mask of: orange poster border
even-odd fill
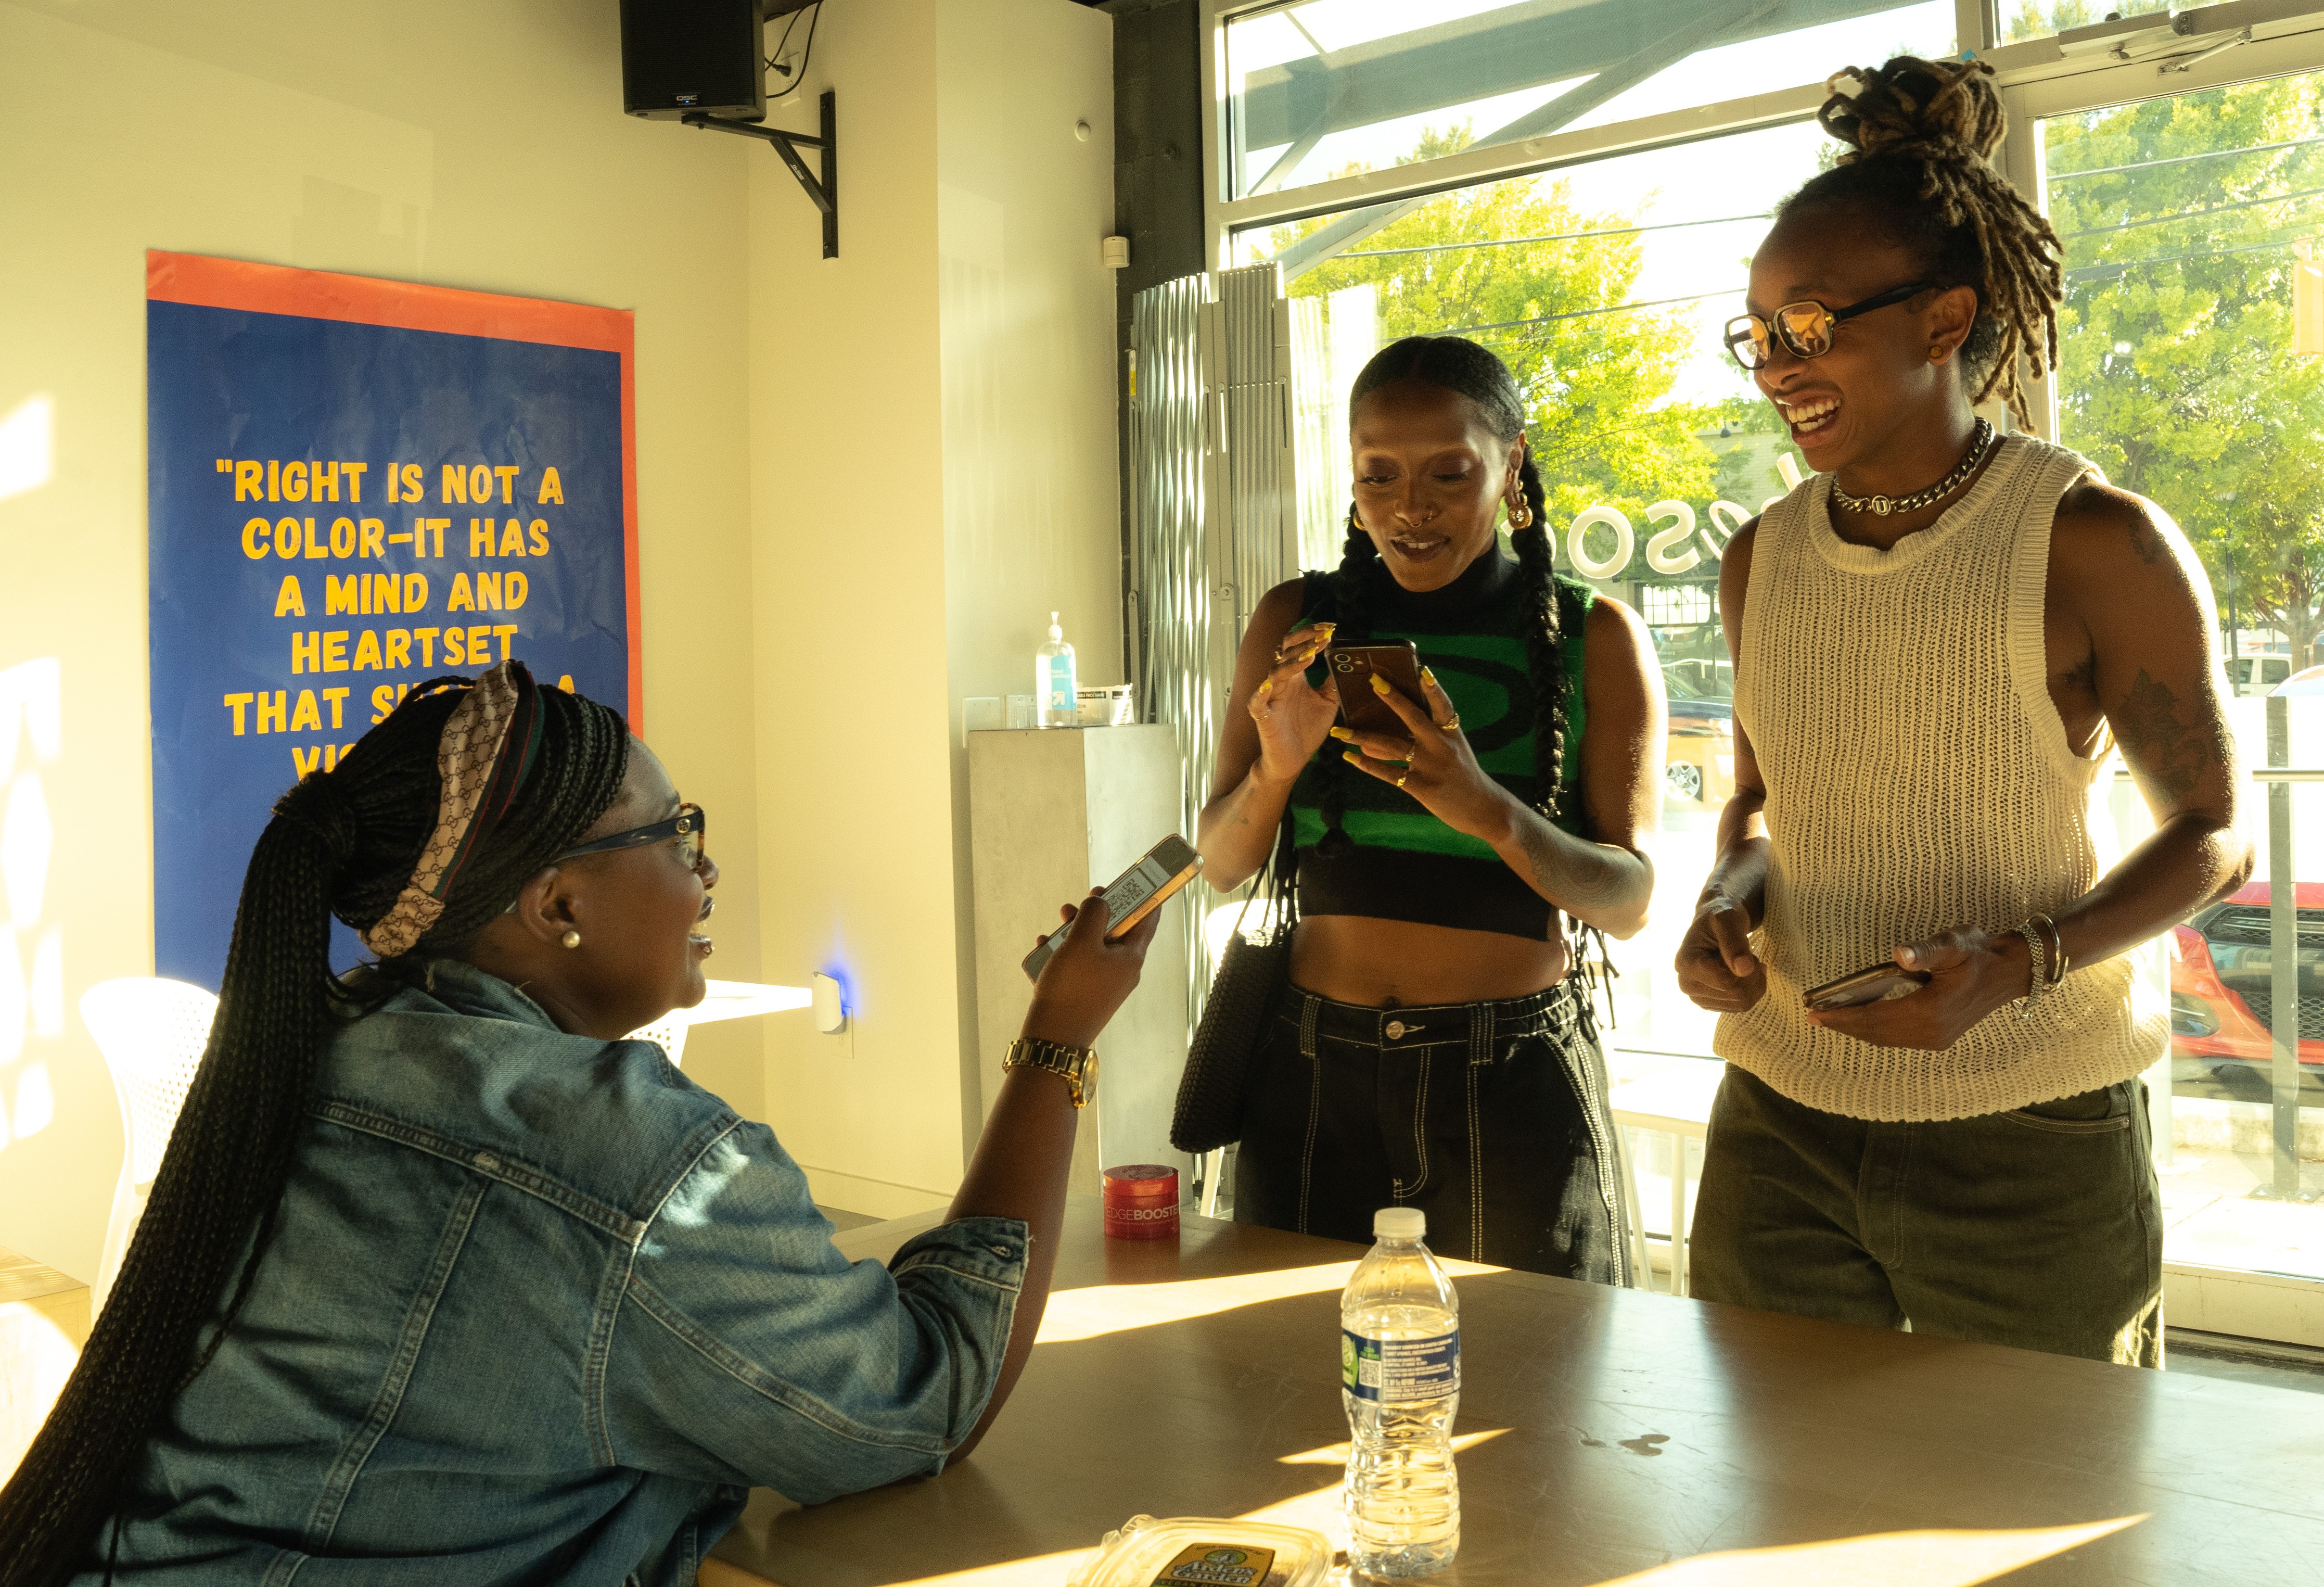
[[[642,736],[642,666],[634,404],[634,315],[631,311],[156,250],[147,250],[147,298],[158,301],[518,341],[615,353],[619,360],[623,540],[629,674],[627,715],[632,731]]]

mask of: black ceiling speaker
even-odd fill
[[[625,111],[639,117],[674,119],[698,114],[760,121],[766,115],[764,33],[767,0],[621,0],[620,9]]]

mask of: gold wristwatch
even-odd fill
[[[1093,1049],[1073,1047],[1045,1040],[1020,1038],[1011,1044],[1003,1060],[1004,1071],[1019,1066],[1030,1066],[1047,1070],[1065,1079],[1070,1087],[1072,1105],[1077,1110],[1085,1107],[1093,1092],[1098,1072],[1098,1057]]]

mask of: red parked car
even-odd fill
[[[2270,888],[2259,881],[2211,907],[2174,930],[2171,971],[2174,1092],[2210,1092],[2236,1100],[2264,1102],[2272,1096],[2273,1034]],[[2298,1049],[2305,1106],[2324,1103],[2324,883],[2301,883],[2295,889],[2298,953]]]

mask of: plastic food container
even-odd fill
[[[1067,1587],[1319,1587],[1332,1565],[1333,1549],[1325,1536],[1303,1529],[1255,1522],[1192,1518],[1163,1519],[1139,1515],[1106,1535],[1097,1550],[1071,1578]]]

